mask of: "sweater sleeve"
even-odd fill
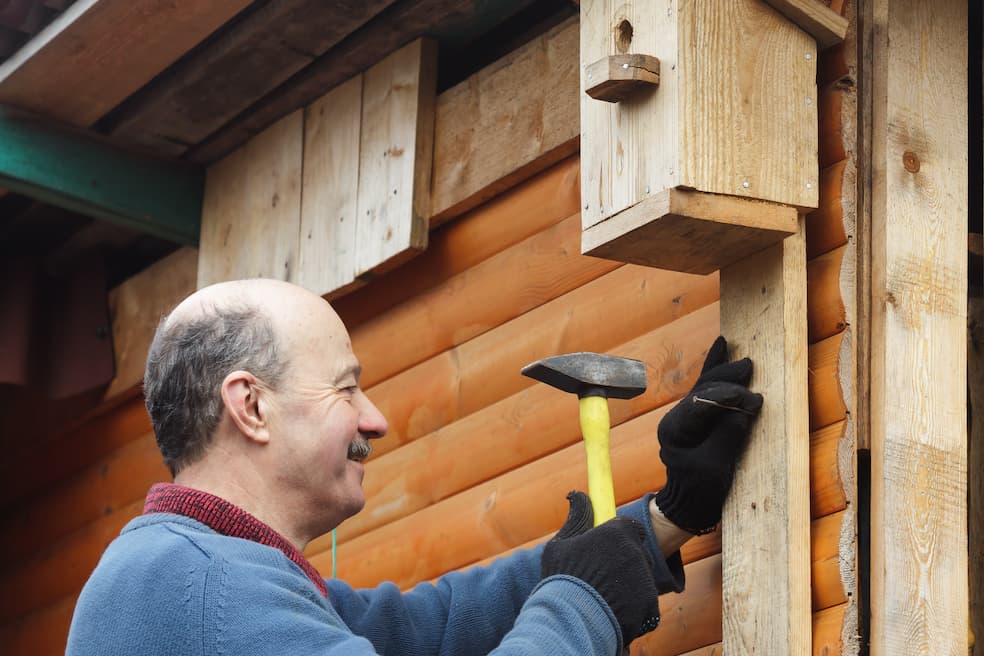
[[[423,582],[404,594],[393,583],[384,583],[372,589],[355,590],[338,579],[328,579],[329,600],[346,624],[357,634],[366,637],[381,654],[459,655],[499,653],[513,655],[541,653],[562,654],[609,653],[604,651],[586,651],[588,645],[599,640],[610,647],[618,642],[618,624],[602,598],[588,585],[570,577],[553,577],[540,583],[540,559],[542,545],[497,560],[487,567],[476,567],[446,575],[433,584]],[[652,554],[657,569],[656,578],[659,592],[680,591],[683,587],[683,570],[679,552],[666,559],[658,548],[649,517],[647,497],[619,509],[619,514],[637,519],[649,530],[645,544]]]

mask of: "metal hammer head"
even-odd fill
[[[638,360],[588,352],[580,352],[546,358],[527,365],[521,370],[522,374],[566,392],[577,394],[579,397],[592,396],[603,396],[609,398],[630,399],[644,392],[647,386],[645,364]]]

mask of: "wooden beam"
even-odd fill
[[[187,152],[187,157],[195,161],[208,163],[219,159],[292,110],[306,106],[342,82],[365,70],[413,39],[426,35],[437,36],[441,26],[455,30],[449,35],[462,42],[489,29],[488,21],[469,22],[460,20],[478,6],[485,5],[489,18],[500,20],[511,12],[530,4],[531,0],[501,0],[495,3],[480,3],[475,0],[401,0],[360,29],[355,37],[345,39],[258,101],[229,113],[229,120],[221,129]]]
[[[966,391],[968,72],[967,4],[964,0],[877,0],[873,5],[872,249],[871,420],[871,655],[967,654],[968,648],[967,461]]]
[[[334,2],[319,0],[280,0],[276,2],[258,3],[194,52],[171,67],[165,76],[138,94],[111,118],[110,133],[162,153],[177,155],[205,139],[243,111],[275,90],[280,85],[392,5],[395,0],[373,0]]]
[[[756,365],[751,386],[767,399],[736,472],[731,494],[726,502],[722,521],[724,617],[723,643],[727,654],[809,654],[811,649],[809,557],[810,511],[809,487],[803,484],[809,476],[805,237],[800,220],[800,230],[785,241],[721,271],[721,332],[728,337],[734,357],[750,356]]]
[[[77,0],[0,67],[0,103],[21,107],[76,126],[89,127],[249,4],[249,0],[221,0],[206,2],[195,0]]]
[[[765,0],[774,8],[816,39],[819,49],[827,48],[843,41],[847,33],[848,21],[819,0]]]
[[[126,152],[103,139],[60,125],[51,124],[32,115],[10,108],[0,108],[0,185],[17,192],[56,206],[123,225],[133,229],[184,244],[197,244],[204,182],[203,172],[197,167]]]

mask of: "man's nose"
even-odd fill
[[[381,438],[387,433],[388,427],[388,423],[384,416],[365,394],[360,389],[359,394],[361,402],[359,406],[359,431],[365,438],[370,439]]]

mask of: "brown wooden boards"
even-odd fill
[[[778,11],[798,25],[805,31],[816,39],[818,45],[821,49],[829,47],[843,41],[847,33],[848,21],[825,4],[817,0],[764,0]]]
[[[871,431],[871,655],[962,654],[968,653],[966,356],[967,214],[967,3],[963,1],[876,0],[874,8],[872,248]]]
[[[250,3],[246,0],[218,0],[207,2],[195,0],[78,0],[0,67],[0,103],[21,107],[78,126],[88,127],[192,48]]]
[[[810,513],[807,366],[805,239],[801,222],[800,231],[782,243],[721,271],[721,331],[729,338],[733,357],[750,356],[756,365],[751,386],[768,399],[753,429],[738,469],[722,518],[723,570],[723,643],[727,654],[809,654],[811,644],[809,558]]]
[[[220,36],[205,43],[169,70],[163,78],[130,101],[114,120],[110,130],[113,135],[151,148],[156,152],[177,155],[206,138],[240,113],[275,90],[278,86],[387,8],[394,0],[280,0],[276,2],[260,3],[223,31]],[[286,115],[301,104],[282,112]]]
[[[431,228],[492,197],[531,174],[531,170],[545,167],[577,150],[579,130],[578,75],[577,66],[578,22],[573,17],[440,95],[437,102]]]

